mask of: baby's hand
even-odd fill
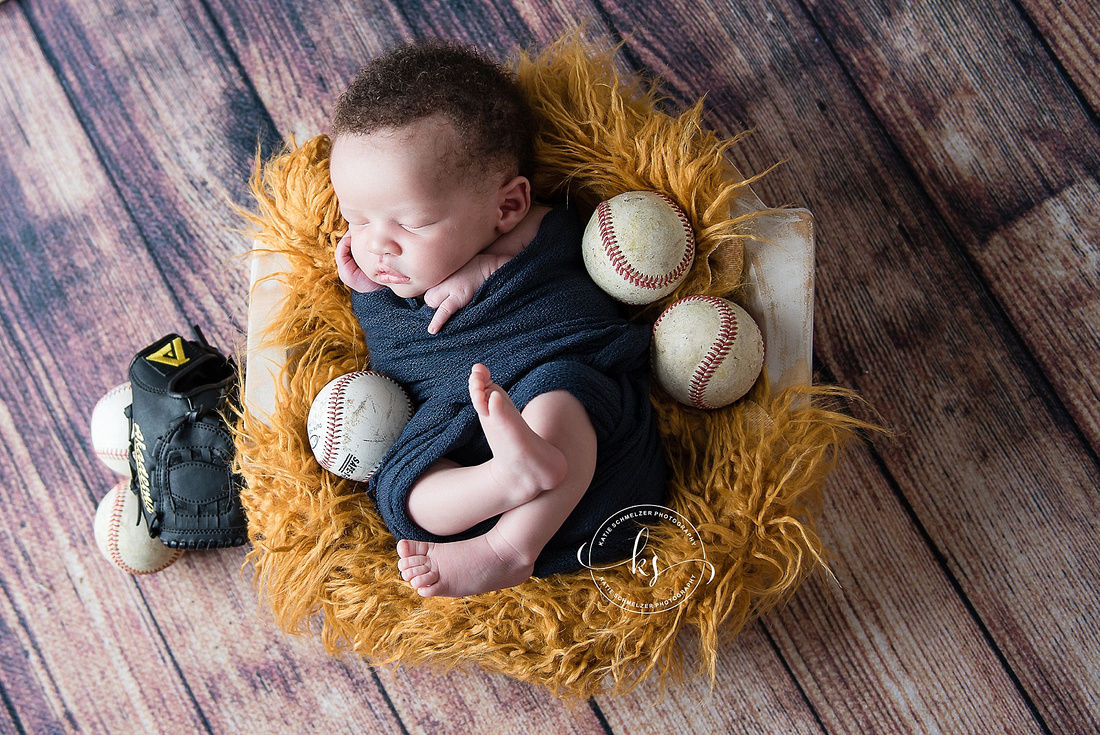
[[[475,256],[463,267],[437,285],[427,290],[424,295],[425,304],[436,309],[428,328],[429,333],[438,333],[450,316],[469,303],[474,294],[490,275],[512,257],[508,255],[490,254],[483,253]]]
[[[384,287],[374,283],[358,265],[351,253],[351,239],[349,235],[345,235],[339,242],[335,251],[335,259],[340,280],[354,290],[363,293],[377,290]]]

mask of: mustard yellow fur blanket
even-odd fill
[[[329,139],[320,135],[259,165],[252,183],[257,207],[250,215],[259,244],[286,257],[289,293],[263,343],[287,348],[291,356],[270,426],[245,408],[236,423],[236,443],[253,548],[249,555],[262,593],[279,624],[290,633],[317,631],[329,652],[352,650],[371,662],[460,666],[474,662],[489,671],[544,685],[569,699],[628,690],[654,672],[666,680],[682,674],[682,639],[696,638],[703,667],[713,675],[719,642],[789,596],[807,575],[822,566],[823,550],[813,522],[823,483],[836,462],[838,448],[864,424],[830,407],[845,390],[798,387],[773,396],[763,379],[744,401],[707,413],[677,403],[655,389],[653,399],[671,472],[669,507],[699,531],[694,540],[670,520],[657,525],[644,553],[664,566],[699,560],[701,548],[713,569],[695,563],[701,576],[690,594],[662,611],[648,614],[616,604],[587,571],[532,580],[513,588],[463,599],[421,598],[398,575],[395,542],[359,485],[322,471],[313,458],[304,429],[311,401],[328,380],[368,365],[368,351],[333,263],[334,246],[345,229],[328,177]],[[703,128],[700,104],[676,117],[659,112],[654,94],[639,80],[616,73],[611,51],[597,51],[571,36],[536,56],[520,55],[515,68],[543,125],[537,147],[539,170],[534,189],[541,199],[569,197],[586,215],[601,200],[631,189],[667,192],[685,211],[697,234],[697,254],[691,273],[674,294],[634,316],[650,320],[669,302],[694,293],[735,298],[741,277],[746,218],[730,218],[730,203],[749,182],[732,178],[724,154],[730,143]],[[644,600],[656,594],[647,577],[627,565],[605,573],[622,596]]]

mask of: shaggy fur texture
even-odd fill
[[[328,177],[329,139],[321,135],[260,165],[252,182],[258,208],[250,215],[258,242],[289,259],[289,295],[265,340],[289,348],[288,389],[280,393],[271,427],[245,410],[238,420],[236,438],[253,549],[250,554],[260,588],[281,627],[296,634],[317,630],[329,652],[352,650],[374,663],[432,664],[453,667],[476,663],[486,670],[540,684],[568,699],[629,690],[654,672],[665,683],[683,674],[681,644],[694,637],[702,669],[712,674],[721,641],[787,598],[808,574],[823,567],[823,550],[813,521],[824,481],[836,462],[839,447],[866,425],[832,408],[851,395],[837,388],[795,388],[773,396],[763,379],[744,401],[707,413],[676,403],[655,388],[653,399],[671,471],[670,507],[694,523],[716,575],[676,608],[652,616],[624,610],[606,600],[586,572],[535,579],[513,588],[463,599],[421,598],[398,575],[395,541],[358,485],[322,471],[312,457],[304,428],[311,401],[329,379],[368,365],[368,351],[332,262],[335,244],[345,228]],[[594,50],[573,35],[537,56],[520,56],[515,67],[541,121],[535,191],[541,200],[568,197],[587,213],[600,201],[627,190],[661,190],[680,203],[696,229],[698,249],[692,273],[673,295],[635,315],[646,320],[677,298],[696,293],[735,297],[740,282],[746,219],[729,219],[729,204],[750,182],[732,178],[723,152],[731,145],[703,127],[700,104],[675,117],[659,112],[655,95],[639,80],[617,74],[611,51]],[[659,525],[649,542],[666,561],[697,559],[699,551],[672,524]],[[646,582],[621,570],[615,583],[642,599]]]

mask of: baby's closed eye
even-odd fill
[[[427,223],[418,225],[400,224],[401,228],[409,232],[414,233],[425,230],[435,224],[437,224],[433,222],[429,222]]]

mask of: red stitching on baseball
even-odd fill
[[[407,412],[407,421],[414,414],[412,402],[408,394],[400,384],[392,378],[379,372],[373,371],[366,371],[365,374],[377,376],[391,383],[397,387],[406,400]],[[373,467],[366,474],[366,478],[369,479],[379,467],[382,461],[382,457],[380,457]]]
[[[97,455],[105,459],[110,459],[129,460],[129,455],[128,448],[101,448],[96,450]],[[100,400],[97,404],[97,406],[115,395],[131,391],[131,383],[127,381],[110,389]]]
[[[115,498],[108,524],[108,534],[107,545],[111,560],[120,570],[133,575],[140,575],[156,573],[166,568],[176,561],[182,555],[183,551],[178,549],[169,556],[161,566],[145,571],[134,569],[122,559],[118,545],[120,525],[122,521],[123,511],[126,495],[131,490],[126,482],[116,485],[115,492]]]
[[[411,399],[408,394],[398,382],[392,378],[379,372],[373,371],[367,371],[363,374],[374,375],[380,377],[391,383],[398,388],[406,400],[407,411],[407,415],[410,419],[414,412],[414,408]]]
[[[360,373],[348,373],[337,380],[330,395],[327,406],[328,428],[324,438],[324,446],[322,466],[329,470],[335,464],[338,442],[343,426],[343,397],[348,384]]]
[[[647,276],[637,271],[627,260],[619,245],[611,217],[609,201],[599,203],[596,211],[602,241],[607,257],[619,276],[632,285],[646,289],[660,290],[677,281],[691,265],[694,253],[695,242],[693,230],[686,216],[670,197],[660,192],[653,192],[671,206],[684,227],[687,246],[681,260],[675,269],[662,276]]]
[[[700,301],[711,305],[718,310],[720,319],[719,331],[712,346],[693,373],[689,385],[689,397],[693,406],[702,409],[715,408],[705,402],[704,395],[707,386],[718,366],[730,351],[738,333],[738,324],[736,314],[725,301],[717,297],[698,295],[683,299],[683,301]]]
[[[108,549],[111,555],[112,562],[123,571],[133,574],[137,573],[123,561],[118,550],[118,531],[125,499],[124,492],[129,492],[129,488],[120,485],[116,486],[115,499],[111,512],[108,529]]]

